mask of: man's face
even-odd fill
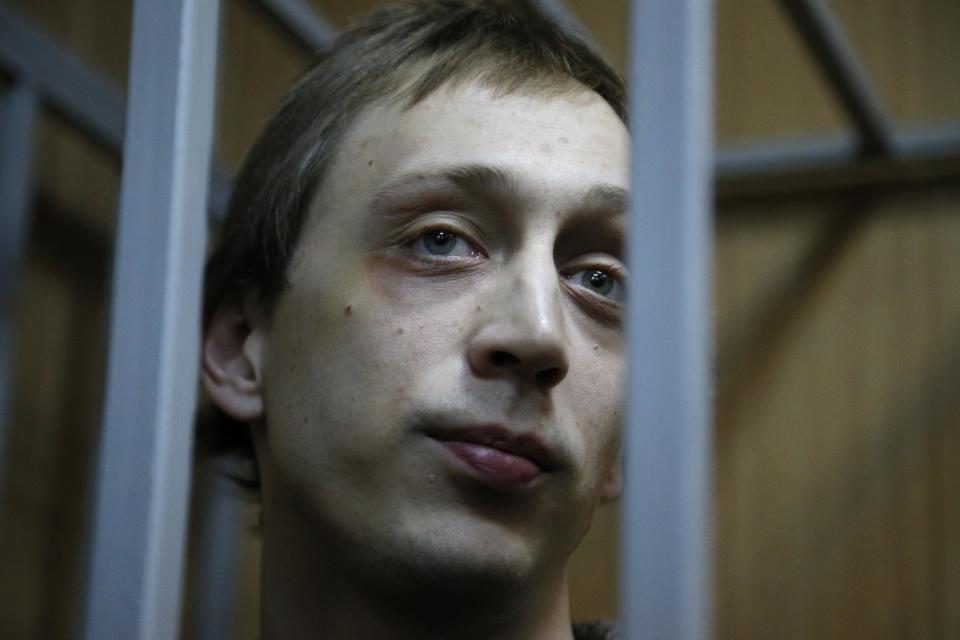
[[[479,85],[439,90],[411,109],[389,104],[368,109],[346,137],[316,197],[287,275],[289,283],[269,323],[253,332],[261,344],[256,363],[262,384],[265,420],[255,433],[264,479],[268,531],[271,503],[298,514],[318,535],[387,567],[394,563],[436,573],[449,569],[491,576],[519,576],[561,568],[589,525],[597,502],[617,492],[618,434],[624,372],[620,323],[624,287],[621,249],[628,132],[609,106],[597,95],[582,89],[551,97],[497,96]]]

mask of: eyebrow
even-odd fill
[[[445,166],[404,173],[390,179],[373,193],[369,206],[370,210],[383,212],[396,200],[406,195],[412,195],[424,189],[451,189],[470,198],[508,200],[521,198],[523,180],[515,171],[499,166],[476,163],[458,165]],[[616,214],[626,213],[629,195],[626,189],[611,183],[598,182],[592,185],[579,195],[571,198],[566,207],[574,210],[605,211]]]

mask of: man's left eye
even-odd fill
[[[432,256],[476,257],[481,254],[467,241],[454,232],[444,229],[432,229],[419,235],[413,244],[414,248]]]
[[[622,301],[624,297],[622,285],[613,273],[607,270],[596,268],[588,268],[575,272],[570,276],[570,280],[574,283],[596,294],[610,299],[616,301]]]

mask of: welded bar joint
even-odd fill
[[[620,613],[628,640],[702,640],[710,636],[711,622],[709,341],[712,153],[711,141],[712,3],[708,0],[632,0],[630,22],[630,113],[633,136],[628,254],[629,286],[626,330],[628,365],[624,443],[625,489],[622,499]]]
[[[896,141],[893,129],[886,114],[881,100],[874,90],[867,74],[838,22],[825,4],[819,0],[780,0],[783,6],[855,126],[861,141],[861,150],[865,155],[890,154],[896,152]]]
[[[69,120],[76,123],[84,134],[91,136],[101,147],[117,152],[122,144],[124,121],[124,96],[112,83],[83,62],[78,57],[67,52],[39,26],[7,4],[0,2],[0,65],[10,73],[31,83],[43,99]]]
[[[85,628],[85,638],[173,639],[177,636],[191,461],[192,425],[196,393],[201,281],[206,232],[206,208],[215,80],[218,2],[209,0],[135,0],[127,120],[111,312],[105,414],[98,464]]]

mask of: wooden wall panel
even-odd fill
[[[40,198],[35,209],[16,322],[17,332],[12,432],[7,450],[0,534],[0,635],[11,638],[75,638],[80,588],[85,561],[92,465],[98,435],[106,340],[108,258],[105,241],[51,206],[45,197]]]
[[[944,526],[944,519],[956,518],[958,507],[941,478],[960,463],[960,449],[945,447],[946,441],[956,440],[960,358],[957,270],[960,266],[959,220],[956,193],[911,194],[910,198],[865,204],[869,215],[819,283],[812,303],[794,308],[790,340],[763,346],[777,351],[774,365],[751,377],[749,361],[735,370],[750,384],[722,386],[718,404],[718,518],[717,565],[718,627],[721,637],[758,638],[790,631],[789,637],[845,638],[947,637],[947,609],[957,593],[948,593],[942,572],[960,543]],[[754,231],[732,223],[720,228],[720,245]],[[720,271],[738,269],[730,253],[721,254]]]
[[[308,68],[309,55],[293,42],[273,23],[267,22],[250,1],[224,0],[222,4],[221,32],[214,158],[232,173],[237,171],[245,154],[272,113],[284,91]]]

